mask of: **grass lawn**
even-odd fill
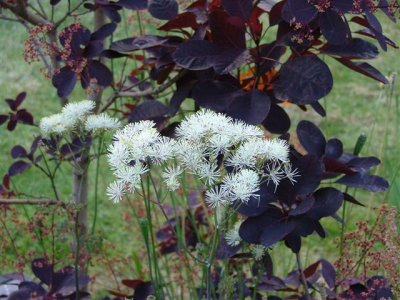
[[[400,207],[400,134],[399,80],[395,81],[394,86],[385,87],[373,80],[353,72],[331,59],[326,58],[334,76],[334,89],[322,102],[327,111],[325,120],[312,111],[304,112],[295,107],[288,107],[289,113],[293,118],[292,131],[299,120],[308,119],[320,124],[327,138],[337,137],[343,140],[346,150],[351,150],[360,134],[367,133],[368,141],[362,154],[378,156],[382,161],[382,165],[375,169],[376,173],[387,178],[391,184],[391,188],[385,193],[376,194],[361,192],[357,192],[358,199],[368,207],[362,208],[351,206],[348,212],[349,227],[357,220],[374,217],[374,208],[385,202]],[[10,22],[0,21],[0,44],[4,46],[0,54],[0,114],[8,110],[2,99],[15,97],[21,90],[29,93],[23,106],[34,113],[36,124],[43,117],[59,111],[60,107],[56,93],[50,81],[41,74],[39,64],[26,64],[23,59],[23,44],[28,35],[21,25]],[[112,180],[105,159],[100,163],[100,180],[99,184],[100,206],[96,238],[102,241],[102,254],[98,257],[103,263],[108,255],[122,259],[113,266],[117,276],[134,278],[137,274],[133,265],[138,234],[131,230],[127,212],[129,208],[128,204],[114,205],[105,196],[106,185]],[[40,134],[38,129],[19,125],[14,132],[8,132],[3,125],[1,129],[0,148],[0,174],[4,174],[11,162],[10,149],[17,143],[29,148],[33,136]],[[333,243],[334,237],[338,236],[340,225],[335,220],[328,220],[324,223],[328,227],[329,237],[321,243],[318,237],[310,238],[306,245],[307,261],[311,262],[328,253],[328,258],[335,258],[337,251]],[[36,170],[30,170],[12,182],[17,188],[30,195],[51,197],[50,183],[43,177],[38,176]],[[400,71],[399,51],[392,48],[371,63],[388,76]],[[56,182],[63,199],[69,199],[71,191],[71,176],[69,167],[64,167]],[[391,39],[400,43],[400,25],[384,22],[384,30]],[[16,239],[21,250],[31,248],[28,237]],[[86,97],[80,88],[76,88],[69,99],[80,100]],[[99,276],[99,281],[109,288],[116,287],[106,278]],[[11,266],[1,266],[2,272],[12,271]],[[291,261],[283,268],[290,270],[296,261]],[[130,32],[118,32],[119,37],[127,37]],[[28,214],[34,214],[34,208],[27,208]],[[94,201],[89,201],[89,213]],[[93,199],[93,188],[88,198]],[[93,175],[89,185],[94,186]],[[94,172],[93,165],[90,170],[92,176]],[[11,257],[11,252],[3,255]],[[95,267],[94,272],[100,271]]]

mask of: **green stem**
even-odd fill
[[[94,213],[92,227],[91,232],[92,236],[95,232],[95,228],[97,219],[98,211],[98,185],[99,179],[100,157],[101,149],[103,140],[102,135],[100,135],[99,140],[98,151],[98,155],[96,163],[95,183],[94,198]]]
[[[300,275],[301,281],[305,292],[306,298],[307,300],[311,300],[310,293],[309,295],[308,285],[303,271],[301,263],[300,254],[298,253],[296,253],[296,259],[298,268]]]
[[[207,299],[211,300],[212,298],[211,294],[212,295],[215,291],[215,287],[213,290],[212,275],[211,273],[212,269],[212,265],[215,258],[217,246],[218,245],[219,233],[219,227],[217,221],[215,213],[214,215],[215,229],[212,240],[211,249],[209,254],[209,258],[207,264],[207,284],[206,282],[207,290]]]

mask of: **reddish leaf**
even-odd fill
[[[165,31],[171,31],[177,29],[190,28],[195,29],[199,26],[196,19],[196,15],[194,13],[190,12],[185,12],[176,16],[174,19],[170,20],[166,23],[157,29]]]
[[[253,7],[253,5],[252,0],[221,0],[221,2],[225,10],[232,16],[240,17],[242,20],[247,21],[249,20]]]
[[[345,58],[336,58],[337,60],[349,68],[359,73],[386,84],[390,83],[389,82],[387,78],[378,70],[369,64],[365,62],[355,62]]]

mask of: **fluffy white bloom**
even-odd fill
[[[189,116],[186,119],[182,121],[181,125],[177,128],[176,133],[177,137],[191,141],[195,142],[208,135],[217,134],[223,130],[228,124],[232,122],[231,118],[223,114],[214,112],[210,110],[201,110],[196,113]]]
[[[116,129],[120,127],[120,121],[107,115],[108,114],[102,113],[104,114],[95,115],[91,115],[87,117],[85,124],[85,130],[89,132],[93,132],[101,130],[112,130]]]
[[[239,229],[242,222],[243,221],[239,221],[235,223],[234,227],[227,232],[225,236],[225,239],[228,245],[232,247],[238,246],[242,240],[239,234]]]
[[[118,169],[123,167],[129,163],[129,153],[128,149],[124,144],[118,143],[113,143],[108,147],[108,151],[107,158],[108,156],[108,161],[113,170],[118,170]]]
[[[115,203],[116,203],[120,202],[125,193],[125,187],[124,183],[119,181],[115,181],[109,185],[106,192],[110,199]]]
[[[176,167],[167,167],[164,171],[162,175],[164,182],[169,190],[172,191],[174,191],[179,188],[180,184],[178,178],[182,173],[182,171],[180,167],[178,166]]]
[[[210,186],[215,184],[215,182],[219,179],[220,175],[220,171],[218,169],[216,164],[211,163],[203,163],[197,168],[196,173],[206,184]]]
[[[62,112],[62,114],[66,127],[73,128],[76,126],[79,121],[83,121],[83,120],[86,116],[92,112],[95,107],[95,103],[94,101],[86,100],[82,100],[84,101],[69,103],[63,107]]]
[[[222,188],[228,192],[229,196],[229,200],[232,202],[238,200],[247,203],[251,197],[259,197],[256,193],[259,189],[260,184],[260,180],[258,175],[255,171],[247,169],[243,169],[238,172],[233,174],[229,174],[224,178]]]
[[[231,127],[232,128],[226,128],[229,129],[233,134],[234,132],[235,136],[236,142],[240,142],[249,140],[255,138],[260,138],[264,136],[264,132],[259,127],[252,125],[250,125],[242,121],[235,121]]]
[[[115,171],[115,176],[120,180],[118,181],[122,182],[129,187],[129,190],[133,191],[140,186],[141,179],[141,175],[149,171],[149,169],[142,164],[141,163],[137,163],[133,166],[127,166],[121,167]]]
[[[216,186],[206,192],[205,197],[205,201],[209,207],[215,208],[225,204],[226,203],[227,203],[228,196],[225,190],[221,189],[221,187]]]
[[[270,159],[276,161],[287,162],[289,157],[289,147],[286,141],[281,139],[273,139],[271,140],[266,140],[265,142],[266,154],[270,156],[269,157]]]
[[[67,128],[64,123],[64,119],[62,115],[63,114],[55,114],[50,116],[41,119],[39,127],[43,135],[47,136],[53,133],[57,134],[61,134],[65,132]]]
[[[199,166],[203,164],[206,154],[204,148],[200,144],[185,140],[181,140],[175,144],[175,153],[178,159],[182,164],[186,168],[193,172],[198,169]]]
[[[159,164],[162,162],[166,161],[174,157],[174,151],[175,141],[169,138],[165,137],[160,137],[158,141],[152,145],[150,151],[149,150],[149,155],[154,163]]]
[[[222,154],[226,154],[229,150],[229,148],[233,145],[231,136],[229,136],[225,134],[220,133],[212,136],[209,141],[209,146],[211,150],[214,155]]]

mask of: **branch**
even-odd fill
[[[108,98],[106,103],[103,108],[101,108],[99,112],[103,112],[107,110],[114,102],[117,98],[124,97],[129,97],[138,98],[147,96],[152,95],[156,95],[164,91],[170,87],[186,74],[186,71],[181,71],[180,73],[176,75],[176,76],[166,83],[155,88],[150,88],[143,91],[117,91],[114,93]]]
[[[49,23],[46,19],[27,10],[24,1],[19,1],[14,5],[10,4],[3,0],[1,0],[0,3],[3,6],[7,8],[15,15],[24,20],[34,25],[44,25]]]
[[[65,206],[65,202],[59,201],[52,199],[25,199],[9,198],[11,199],[4,198],[0,198],[0,205],[8,204],[15,205],[21,205],[25,204],[32,205],[58,205]]]

